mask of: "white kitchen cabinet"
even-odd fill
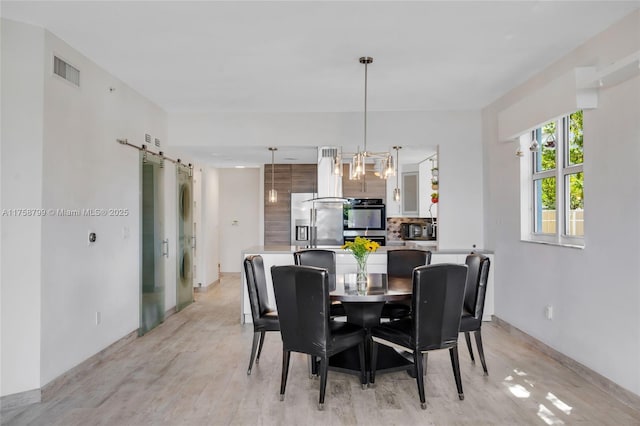
[[[437,250],[437,240],[406,240],[405,243],[405,247],[409,249],[415,249],[426,250],[434,252],[438,251]]]
[[[453,263],[457,264],[464,263],[467,255],[449,254],[444,254],[432,253],[431,264]]]
[[[408,217],[417,217],[419,210],[419,178],[418,180],[419,173],[417,172],[410,172],[402,173],[402,195],[401,199],[402,205],[402,215]]]

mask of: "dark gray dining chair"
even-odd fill
[[[247,375],[251,374],[254,361],[258,364],[267,331],[280,331],[280,326],[277,312],[269,307],[266,280],[263,261],[261,255],[253,255],[244,258],[244,265],[248,292],[252,315],[254,333],[250,360]]]
[[[398,249],[387,251],[387,273],[388,281],[392,282],[394,278],[404,278],[411,279],[414,268],[430,264],[432,252],[428,251],[415,249]],[[386,303],[383,307],[381,317],[393,320],[407,317],[411,312],[409,303],[393,302],[395,303]]]
[[[277,307],[279,314],[283,347],[283,358],[280,397],[284,401],[291,351],[307,354],[320,360],[320,390],[318,408],[323,409],[327,382],[329,358],[334,355],[357,345],[359,351],[360,379],[363,389],[366,383],[364,344],[366,333],[363,328],[350,323],[331,320],[329,312],[330,301],[328,287],[328,272],[324,269],[307,266],[290,265],[288,266],[273,266],[271,270]]]
[[[466,257],[466,264],[469,269],[467,280],[463,309],[459,331],[464,333],[467,346],[471,360],[475,363],[470,336],[473,331],[484,374],[488,376],[488,371],[484,353],[481,332],[482,321],[490,266],[490,259],[484,255],[478,254],[471,254]]]
[[[335,290],[336,258],[336,254],[334,250],[316,249],[306,249],[294,252],[294,263],[297,265],[312,266],[326,269],[329,274],[329,291]],[[340,302],[333,302],[330,307],[330,312],[332,317],[345,316],[346,314],[344,307]]]
[[[449,349],[453,372],[460,401],[464,399],[457,346],[458,336],[467,275],[467,266],[454,264],[438,264],[415,268],[413,274],[413,292],[411,304],[411,313],[409,317],[381,324],[371,329],[372,342],[371,347],[371,383],[375,383],[377,361],[378,343],[412,353],[421,408],[426,409],[424,382],[423,358],[430,350]]]

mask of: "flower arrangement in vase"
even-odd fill
[[[367,277],[367,273],[366,264],[369,254],[376,251],[380,246],[379,244],[364,237],[357,237],[352,241],[347,241],[341,248],[345,250],[350,251],[356,260],[357,266],[357,279],[358,287],[365,285],[366,287]]]

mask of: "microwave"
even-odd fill
[[[344,205],[343,214],[343,220],[344,230],[386,230],[386,217],[385,206],[382,199],[350,199],[348,203]]]
[[[403,239],[414,239],[423,237],[423,227],[421,224],[413,223],[401,223],[401,235]]]

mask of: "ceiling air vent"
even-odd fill
[[[58,57],[54,56],[54,73],[59,76],[63,78],[73,84],[79,87],[80,74],[79,70]]]

